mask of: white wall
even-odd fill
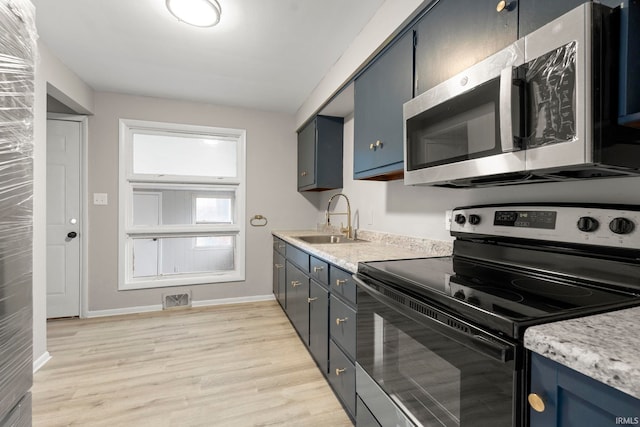
[[[93,90],[55,57],[43,43],[39,41],[38,46],[39,57],[36,66],[35,81],[34,118],[34,192],[33,283],[33,346],[34,362],[47,355],[46,336],[46,181],[47,150],[46,145],[47,91],[79,113],[91,113],[93,109]]]
[[[402,180],[388,182],[370,181],[357,181],[353,179],[353,131],[354,121],[352,116],[345,119],[343,189],[323,192],[319,204],[321,208],[318,213],[317,221],[324,222],[324,213],[329,197],[338,192],[344,192],[350,199],[356,228],[442,240],[452,240],[444,226],[445,210],[459,206],[489,203],[537,202],[614,203],[627,204],[640,204],[640,178],[622,178],[578,181],[574,182],[534,184],[476,189],[451,189],[434,187],[404,186]],[[336,206],[332,204],[331,211],[344,212],[344,202],[341,197]],[[335,226],[343,219],[335,216]]]
[[[161,304],[162,294],[191,290],[193,301],[271,295],[272,259],[271,230],[309,227],[314,224],[318,209],[318,195],[300,195],[296,189],[297,159],[296,146],[295,119],[292,115],[155,98],[108,93],[95,93],[95,115],[89,119],[89,193],[108,193],[109,204],[105,206],[89,205],[89,314],[107,310]],[[247,129],[246,156],[247,183],[246,224],[253,215],[260,214],[268,217],[268,227],[254,227],[247,225],[246,240],[246,280],[242,282],[223,283],[160,289],[118,291],[118,121],[122,118],[243,129]]]

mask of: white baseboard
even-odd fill
[[[97,310],[87,312],[87,317],[90,318],[112,316],[128,314],[133,314],[149,312],[158,311],[162,311],[162,304],[157,304],[159,305],[140,306],[121,308],[117,309]]]
[[[202,307],[219,305],[266,301],[275,300],[275,296],[271,294],[269,295],[263,295],[244,297],[227,298],[208,300],[192,301],[192,307]],[[140,306],[115,309],[88,311],[87,315],[88,318],[102,317],[129,314],[143,313],[148,312],[161,311],[163,307],[160,303],[159,305]]]
[[[38,359],[34,360],[33,365],[33,372],[34,374],[40,369],[51,359],[51,355],[47,350],[45,353],[41,355]]]
[[[231,304],[245,303],[252,302],[259,302],[264,301],[275,300],[275,296],[272,294],[267,295],[263,295],[244,297],[227,298],[221,299],[208,300],[192,301],[192,307],[200,307],[220,305]]]

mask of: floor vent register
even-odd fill
[[[191,307],[191,297],[190,293],[179,293],[181,294],[163,295],[163,308],[164,310],[168,309],[186,307]]]

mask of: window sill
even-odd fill
[[[159,288],[194,285],[209,284],[245,281],[245,276],[243,272],[234,271],[234,272],[215,274],[191,274],[180,274],[179,277],[169,276],[165,276],[153,279],[144,278],[136,279],[123,283],[119,284],[118,290],[133,290]]]

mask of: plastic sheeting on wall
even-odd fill
[[[17,412],[30,414],[30,400],[28,395],[32,382],[32,233],[33,213],[32,207],[33,187],[33,134],[34,72],[37,44],[37,34],[35,26],[35,10],[29,0],[0,0],[0,392],[0,425],[15,424]],[[21,416],[19,425],[31,425],[31,420]]]

